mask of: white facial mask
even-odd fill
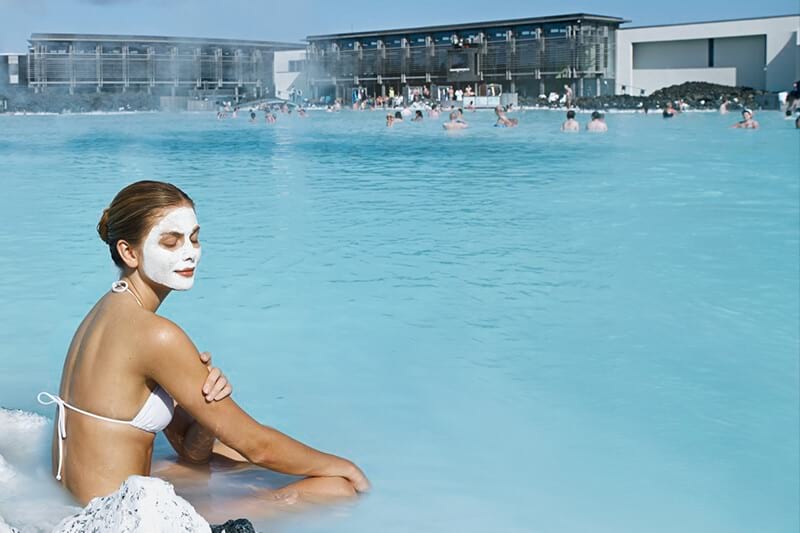
[[[174,290],[188,290],[194,285],[194,273],[188,276],[190,270],[195,269],[201,256],[201,247],[191,242],[190,236],[198,226],[197,218],[193,209],[189,207],[179,207],[168,212],[151,230],[144,241],[142,263],[143,270],[146,276],[153,281]],[[165,233],[173,233],[178,239],[178,245],[173,249],[168,249],[160,244],[160,240]],[[177,272],[184,271],[184,275]]]

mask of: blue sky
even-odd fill
[[[573,1],[507,0],[500,2],[488,0],[406,0],[387,2],[372,0],[348,0],[341,2],[314,0],[257,1],[248,0],[0,0],[0,52],[25,51],[27,39],[32,32],[123,33],[297,41],[311,34],[377,29],[583,12],[623,17],[632,21],[633,25],[644,25],[799,13],[798,0],[719,0],[655,2],[636,0]]]

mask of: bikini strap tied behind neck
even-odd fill
[[[122,293],[127,292],[131,294],[136,300],[140,307],[144,307],[141,301],[137,295],[131,290],[128,283],[124,280],[119,280],[112,283],[111,287],[111,291],[115,293]]]

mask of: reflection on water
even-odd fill
[[[0,362],[0,405],[42,412],[34,403],[35,392],[56,389],[66,348],[75,326],[116,274],[94,229],[102,209],[123,185],[138,179],[171,180],[194,196],[203,230],[204,256],[193,291],[170,297],[162,311],[183,326],[201,349],[210,350],[234,383],[234,398],[255,417],[317,447],[353,458],[364,467],[376,490],[357,504],[260,524],[280,531],[794,531],[798,529],[798,231],[797,133],[776,114],[761,113],[761,132],[730,131],[725,116],[689,113],[667,123],[654,116],[610,115],[607,135],[559,135],[560,113],[527,112],[516,129],[493,129],[491,112],[467,113],[473,127],[459,135],[446,135],[434,121],[385,129],[381,113],[313,113],[309,119],[280,116],[276,125],[214,120],[211,115],[1,117],[0,176]],[[256,473],[213,475],[209,490],[222,498],[240,483],[260,483]],[[157,457],[169,457],[167,445],[159,441]],[[0,515],[15,503],[0,499]]]

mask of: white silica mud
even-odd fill
[[[83,509],[75,505],[53,477],[50,471],[49,446],[51,421],[39,415],[23,411],[0,408],[0,476],[0,533],[76,533],[81,532],[152,533],[209,532],[210,527],[188,502],[176,495],[172,485],[160,479],[132,476],[115,492],[103,498],[95,498]]]
[[[107,496],[95,498],[81,512],[67,518],[57,526],[53,533],[81,533],[89,531],[104,531],[122,533],[210,533],[210,526],[194,509],[187,501],[177,496],[171,484],[159,479],[141,476],[131,476],[122,485],[119,490]]]

